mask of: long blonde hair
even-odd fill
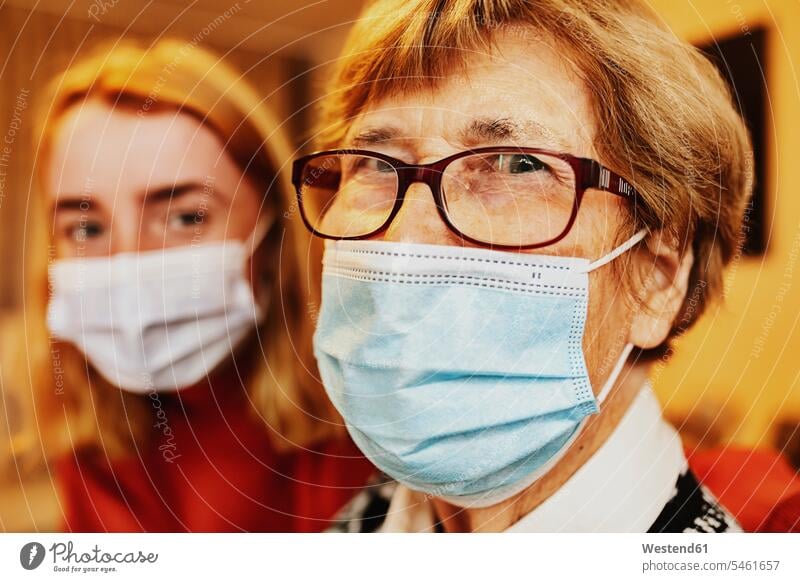
[[[227,151],[245,174],[267,193],[264,203],[281,218],[260,247],[254,268],[269,274],[270,312],[246,351],[256,360],[244,380],[253,406],[265,425],[265,433],[279,449],[300,447],[341,433],[341,423],[318,383],[310,349],[311,323],[307,313],[316,285],[306,269],[307,236],[297,221],[291,190],[282,168],[290,157],[290,149],[278,122],[263,105],[258,93],[239,72],[210,51],[176,39],[164,39],[149,47],[128,40],[100,47],[52,81],[38,114],[35,140],[37,144],[36,173],[42,186],[55,126],[68,109],[88,99],[100,99],[115,107],[134,107],[139,115],[170,109],[193,115],[220,137]],[[31,196],[34,217],[26,248],[26,284],[24,321],[17,331],[21,349],[15,378],[5,380],[29,386],[31,420],[15,446],[16,452],[36,450],[49,459],[76,447],[100,446],[110,455],[124,454],[145,430],[150,419],[144,398],[115,389],[93,371],[76,347],[50,339],[45,325],[48,296],[47,266],[54,259],[43,195]]]

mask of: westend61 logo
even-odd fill
[[[20,549],[20,563],[25,570],[34,570],[42,564],[47,553],[51,554],[54,571],[59,572],[87,573],[94,572],[107,573],[117,571],[117,564],[152,564],[158,560],[159,553],[145,553],[140,550],[127,552],[105,552],[97,544],[88,551],[75,551],[73,541],[64,543],[60,542],[54,543],[47,551],[42,544],[37,542],[29,542]]]

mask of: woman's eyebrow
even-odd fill
[[[212,183],[204,183],[192,180],[184,182],[155,187],[146,191],[143,197],[145,203],[158,202],[166,200],[174,200],[184,195],[197,192],[198,193],[205,194],[210,197],[219,193]]]
[[[398,128],[390,126],[382,126],[378,127],[372,127],[361,130],[347,141],[355,147],[364,147],[376,145],[397,139],[401,136],[401,132]]]
[[[460,140],[466,147],[473,147],[479,145],[504,143],[510,145],[525,146],[529,145],[550,147],[566,152],[569,148],[567,141],[543,125],[533,120],[518,120],[508,117],[480,117],[472,120],[460,131]]]
[[[53,206],[53,210],[78,210],[86,212],[93,210],[97,204],[90,198],[85,195],[71,194],[59,194]]]
[[[472,120],[458,133],[460,142],[466,147],[472,147],[489,144],[505,144],[509,145],[546,147],[566,152],[571,149],[568,141],[545,126],[533,120],[516,120],[510,117],[480,117]],[[357,132],[348,142],[352,147],[359,148],[368,147],[402,139],[403,135],[401,130],[392,126],[367,127]]]

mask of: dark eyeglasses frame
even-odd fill
[[[379,152],[357,149],[343,149],[319,151],[296,159],[292,167],[292,182],[296,190],[298,205],[304,223],[310,232],[321,238],[333,240],[364,240],[381,233],[387,229],[401,209],[408,188],[415,183],[425,183],[431,191],[439,215],[448,228],[461,239],[480,246],[511,250],[524,250],[541,248],[557,243],[567,235],[574,224],[586,189],[595,189],[614,194],[635,202],[640,195],[626,179],[592,159],[579,157],[538,148],[494,146],[463,151],[431,163],[419,165],[407,163]],[[440,179],[448,166],[456,160],[477,154],[506,152],[510,151],[523,154],[541,154],[561,159],[570,165],[575,175],[575,196],[568,223],[559,235],[547,241],[528,245],[503,245],[475,239],[461,232],[451,221],[446,211]],[[302,175],[307,164],[317,158],[335,155],[361,155],[380,160],[390,165],[396,172],[398,181],[395,202],[390,214],[381,226],[368,233],[355,236],[334,236],[319,232],[310,223],[304,209],[302,189]]]

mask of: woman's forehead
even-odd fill
[[[348,144],[358,144],[377,139],[425,139],[440,138],[467,146],[498,142],[551,148],[579,155],[591,155],[595,130],[591,96],[580,77],[548,43],[533,40],[534,45],[523,46],[519,38],[500,38],[491,53],[476,53],[469,58],[466,69],[442,80],[433,80],[428,88],[409,92],[387,90],[387,94],[378,101],[370,104],[354,119],[347,134]]]
[[[223,146],[215,134],[191,116],[170,111],[141,117],[123,107],[115,109],[105,104],[88,102],[67,112],[54,136],[52,157],[49,166],[50,196],[86,194],[96,195],[117,193],[121,187],[132,192],[146,191],[151,185],[192,178],[201,181],[211,172],[216,173],[233,165],[224,154]]]

